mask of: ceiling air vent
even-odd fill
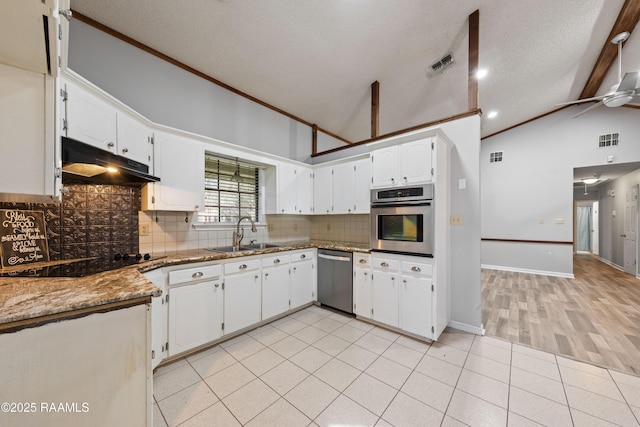
[[[599,136],[598,147],[601,148],[605,147],[618,146],[619,144],[619,133],[611,133],[609,134],[604,134]]]
[[[503,160],[503,151],[496,151],[498,152],[494,152],[490,153],[490,163],[495,163],[504,161]]]
[[[437,73],[442,71],[453,64],[453,59],[451,54],[448,54],[435,63],[431,65],[432,71]]]

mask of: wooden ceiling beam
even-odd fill
[[[591,73],[579,98],[580,99],[589,98],[595,96],[605,78],[607,73],[616,59],[617,55],[617,46],[610,41],[617,34],[627,31],[631,33],[637,25],[640,19],[640,0],[626,0],[621,9],[617,19],[603,47]]]
[[[477,10],[470,15],[469,16],[469,33],[468,37],[469,41],[468,54],[468,110],[470,111],[477,110],[479,105],[479,97],[477,73],[479,64],[479,10]]]
[[[380,107],[379,100],[379,88],[380,86],[378,81],[374,81],[371,86],[371,137],[374,138],[379,136],[379,120],[380,116],[379,111]]]

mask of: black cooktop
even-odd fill
[[[157,256],[153,257],[149,254],[116,254],[111,258],[92,258],[77,260],[60,261],[54,265],[39,266],[37,263],[20,269],[12,268],[6,271],[0,270],[0,277],[83,277],[102,272],[114,270],[124,267],[162,258]]]

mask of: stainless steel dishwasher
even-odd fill
[[[350,252],[337,251],[333,250],[318,249],[318,302],[324,305],[349,313],[353,313],[353,275],[352,262],[353,254]]]

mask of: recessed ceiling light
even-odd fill
[[[476,77],[477,79],[481,79],[485,77],[488,73],[487,69],[478,69],[476,73]]]
[[[491,111],[487,114],[487,117],[488,119],[492,119],[496,117],[498,115],[497,111]]]

